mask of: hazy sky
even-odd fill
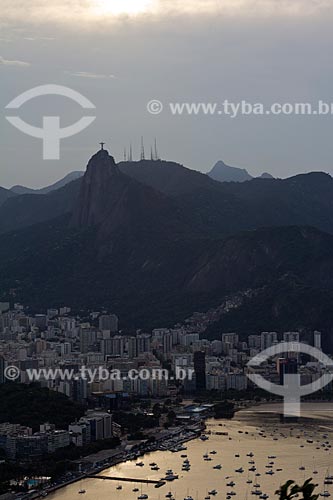
[[[0,64],[1,90],[0,185],[8,187],[18,183],[34,187],[47,185],[73,170],[82,170],[102,139],[118,161],[122,159],[124,146],[132,142],[135,156],[139,157],[140,137],[144,135],[147,154],[156,135],[162,158],[178,161],[191,168],[208,171],[219,158],[229,164],[246,168],[254,175],[267,171],[282,177],[303,171],[324,170],[333,173],[333,116],[239,116],[233,119],[225,116],[172,116],[167,107],[167,102],[209,102],[238,101],[261,102],[268,106],[275,102],[333,102],[332,33],[333,0],[54,0],[48,4],[45,0],[0,0]],[[28,123],[40,127],[44,116],[60,115],[62,126],[71,125],[85,115],[96,115],[96,121],[81,133],[61,141],[61,157],[59,161],[42,160],[42,141],[23,134],[6,121],[5,115],[18,115]],[[4,110],[5,106],[22,92],[43,84],[63,85],[81,93],[96,106],[96,110],[82,110],[79,105],[59,96],[46,96],[33,99],[18,110]],[[165,111],[156,117],[147,113],[146,103],[157,98],[165,104]]]

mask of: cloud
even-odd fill
[[[150,15],[152,19],[163,17],[182,15],[200,16],[204,14],[211,15],[224,15],[252,17],[274,16],[281,15],[302,17],[333,12],[332,0],[211,0],[150,0],[147,9],[142,8],[142,13],[132,18],[136,21],[146,20]],[[25,8],[26,0],[1,0],[1,18],[8,22],[38,22],[44,24],[48,21],[73,24],[80,22],[90,26],[100,18],[105,23],[123,19],[126,9],[117,11],[103,7],[105,0],[55,0],[51,3],[44,0],[30,0],[28,13]],[[132,19],[129,14],[126,19]]]
[[[44,36],[40,37],[32,37],[28,36],[30,37],[24,37],[23,39],[27,41],[52,41],[56,39],[53,37],[48,37]]]
[[[256,16],[263,14],[275,14],[279,13],[294,14],[308,14],[327,9],[332,7],[331,0],[309,0],[305,3],[304,0],[273,0],[226,0],[222,1],[214,0],[163,0],[159,0],[159,8],[165,12],[180,13],[178,12],[195,13],[200,13],[204,12],[211,13],[235,13],[233,14],[251,13]]]
[[[95,73],[82,71],[80,72],[72,72],[66,71],[65,73],[70,75],[72,76],[84,78],[99,79],[112,79],[116,77],[114,75],[110,75]]]
[[[0,56],[0,65],[14,66],[23,67],[27,67],[31,66],[31,64],[27,62],[16,60],[8,60]]]

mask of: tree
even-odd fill
[[[317,485],[311,482],[312,478],[308,479],[302,486],[297,485],[292,479],[288,481],[275,492],[276,495],[279,495],[279,500],[291,500],[299,496],[300,492],[303,496],[303,500],[317,500],[319,496],[318,494],[313,494],[314,491]]]
[[[168,413],[167,418],[169,424],[172,425],[173,425],[176,419],[176,413],[172,410],[171,409]]]
[[[162,411],[161,407],[159,403],[156,403],[153,407],[153,414],[155,418],[160,418],[162,413]]]

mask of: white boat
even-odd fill
[[[166,472],[166,476],[165,476],[164,480],[168,481],[172,481],[178,479],[179,476],[176,473],[175,475],[172,469],[168,469]]]

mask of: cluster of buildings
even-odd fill
[[[131,335],[125,335],[119,332],[118,318],[115,314],[92,313],[87,321],[72,315],[70,308],[50,309],[44,314],[29,315],[21,304],[16,304],[11,309],[7,303],[0,303],[0,384],[6,383],[6,368],[11,365],[18,368],[17,382],[30,383],[30,371],[39,370],[60,369],[75,376],[62,376],[49,379],[39,378],[40,385],[64,394],[88,408],[101,408],[104,413],[98,416],[89,414],[81,421],[73,424],[67,431],[60,431],[44,427],[38,434],[30,435],[27,429],[14,428],[3,434],[0,428],[0,444],[7,434],[6,448],[10,456],[25,454],[26,448],[31,455],[33,447],[53,450],[67,443],[83,446],[92,440],[106,439],[116,434],[111,418],[112,412],[130,404],[131,397],[154,398],[166,398],[173,397],[180,393],[193,394],[197,391],[214,390],[224,392],[229,390],[246,391],[251,383],[247,376],[247,362],[262,351],[282,341],[291,342],[300,342],[299,332],[285,332],[282,336],[274,332],[263,332],[258,335],[249,335],[245,341],[235,333],[221,333],[220,339],[210,340],[203,338],[207,318],[200,319],[200,315],[194,315],[191,320],[171,328],[158,328],[149,333],[138,331]],[[299,356],[291,353],[285,358],[272,359],[263,364],[261,371],[267,379],[278,383],[282,383],[281,372],[295,369],[301,373],[302,383],[308,383],[317,379],[326,368],[318,362],[311,360],[303,362]],[[111,371],[116,369],[122,376],[117,378],[101,379],[97,376],[92,380],[79,377],[82,366],[92,371],[102,367]],[[169,378],[140,377],[132,379],[126,376],[132,370],[144,370],[148,374],[168,366]],[[321,350],[321,332],[314,332],[312,344]],[[177,381],[174,375],[179,372],[192,374]]]
[[[121,432],[120,426],[114,422],[110,413],[100,411],[88,410],[85,416],[78,421],[70,424],[67,430],[57,430],[53,424],[47,423],[40,425],[40,432],[33,432],[32,428],[17,424],[7,423],[0,424],[0,448],[4,450],[8,458],[12,460],[32,460],[39,459],[48,454],[51,454],[62,448],[66,448],[72,444],[79,447],[85,446],[97,441],[105,440],[114,437],[119,437]]]

